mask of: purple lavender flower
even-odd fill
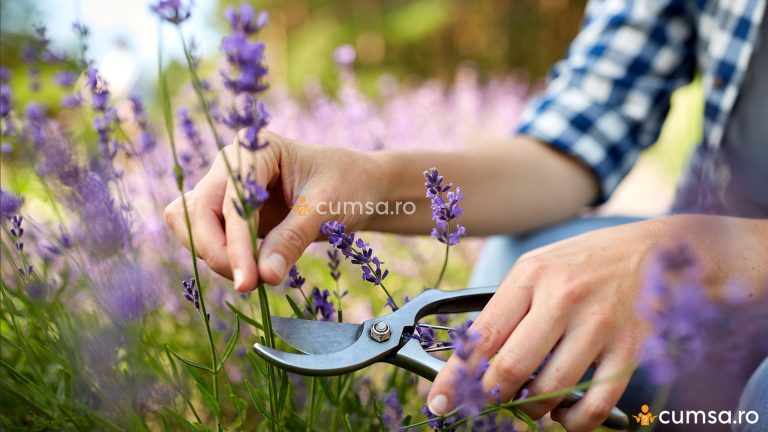
[[[455,353],[461,360],[465,361],[469,360],[475,346],[480,339],[480,334],[471,330],[470,329],[472,322],[471,320],[467,320],[460,326],[449,332],[449,334],[455,349]]]
[[[0,118],[7,119],[5,118],[9,117],[11,106],[11,94],[12,94],[10,86],[3,82],[0,86]]]
[[[337,282],[340,278],[341,274],[340,269],[340,261],[339,250],[332,247],[327,251],[328,260],[328,266],[330,270],[330,274],[333,280]]]
[[[371,259],[371,264],[375,265],[375,269],[368,265],[361,266],[362,272],[362,279],[371,283],[375,286],[382,285],[382,281],[385,279],[389,272],[387,269],[382,272],[381,266],[382,262],[376,256]]]
[[[200,159],[200,165],[204,166],[208,164],[207,158],[204,152],[204,143],[199,131],[191,117],[189,110],[186,108],[180,108],[177,113],[180,120],[181,128],[190,145]]]
[[[306,281],[306,280],[298,271],[297,267],[294,264],[289,271],[288,278],[288,285],[292,288],[298,289],[300,290]]]
[[[268,24],[269,16],[266,11],[262,11],[257,14],[250,4],[242,4],[239,10],[229,6],[225,9],[224,16],[229,23],[232,32],[245,35],[252,35],[257,33]]]
[[[455,231],[451,232],[450,227],[450,222],[463,214],[463,210],[458,205],[459,201],[465,199],[458,186],[455,191],[451,191],[452,183],[443,184],[444,179],[435,167],[424,171],[426,195],[431,200],[432,218],[435,221],[436,225],[431,234],[434,238],[443,243],[451,246],[459,243],[459,239],[466,234],[465,228],[458,224]]]
[[[180,24],[186,20],[191,16],[191,1],[187,3],[180,0],[159,0],[158,2],[150,6],[151,11],[157,15],[162,19],[168,22],[176,25]]]
[[[4,218],[10,218],[19,211],[23,203],[23,198],[15,195],[12,193],[0,188],[0,215]]]
[[[354,243],[355,233],[346,234],[345,227],[343,224],[333,221],[325,223],[322,227],[321,230],[323,234],[328,236],[328,240],[330,244],[342,252],[345,257],[349,257],[351,247]]]
[[[352,45],[346,44],[338,47],[334,50],[333,54],[333,58],[336,64],[341,67],[347,67],[351,66],[354,62],[356,57],[356,50]]]
[[[489,393],[484,391],[482,381],[484,373],[487,368],[487,362],[482,360],[477,364],[470,364],[464,363],[458,367],[456,382],[463,383],[455,388],[455,400],[459,407],[459,412],[462,417],[474,417],[480,414],[480,412],[488,406],[488,401]]]
[[[751,316],[754,310],[760,310],[760,302],[714,303],[707,298],[702,281],[703,273],[692,251],[687,245],[682,244],[660,252],[647,268],[639,305],[638,314],[653,324],[653,331],[646,341],[642,363],[648,368],[654,381],[660,384],[668,384],[711,362],[715,362],[719,369],[731,367],[738,368],[748,355],[752,340],[758,340],[768,334],[768,328],[758,329],[754,332],[741,330],[751,327],[747,322],[742,322],[741,318]],[[732,335],[743,333],[751,335],[745,340],[740,340]],[[729,340],[729,349],[722,350],[722,343]],[[727,293],[734,287],[729,286]]]
[[[327,290],[320,291],[320,288],[314,287],[311,293],[312,305],[315,315],[319,313],[321,321],[333,321],[336,310],[335,310],[333,302],[329,300],[330,292]]]
[[[61,101],[61,106],[67,108],[76,108],[82,105],[83,100],[82,96],[78,93],[73,93],[64,96]]]
[[[243,194],[240,203],[235,203],[235,208],[240,216],[247,219],[252,214],[260,209],[269,197],[269,193],[263,185],[257,183],[253,169],[251,168],[243,181],[239,174],[236,175],[237,180],[241,183]]]
[[[383,403],[383,407],[381,417],[384,427],[388,430],[398,430],[403,417],[403,409],[400,403],[399,396],[396,389],[395,391],[394,389],[384,394],[382,399]]]
[[[55,83],[62,87],[69,87],[73,85],[77,79],[78,75],[72,72],[68,71],[58,72],[53,78]]]
[[[138,126],[141,132],[140,135],[140,142],[139,153],[142,154],[152,150],[156,145],[156,137],[149,123],[142,99],[138,95],[133,95],[129,97],[131,104],[134,121]]]
[[[194,305],[195,309],[200,310],[199,293],[198,289],[196,287],[196,278],[190,278],[182,281],[183,290],[182,291],[182,295],[186,300]]]
[[[87,72],[87,85],[90,90],[92,98],[92,105],[95,110],[105,112],[107,109],[109,98],[109,92],[108,85],[95,68],[90,68]]]
[[[113,160],[116,155],[119,148],[119,144],[111,138],[112,129],[117,117],[113,109],[109,109],[105,111],[103,116],[96,116],[93,122],[93,126],[98,136],[98,147],[103,156],[108,160]]]
[[[434,330],[430,327],[421,326],[417,325],[414,330],[413,337],[419,340],[420,343],[423,348],[428,348],[433,346],[436,342],[436,336]]]
[[[9,69],[7,67],[0,65],[0,84],[6,84],[10,81],[11,73]]]
[[[241,98],[243,102],[241,107],[233,107],[229,109],[226,115],[220,120],[231,129],[240,131],[237,137],[239,144],[250,151],[256,151],[266,147],[270,143],[260,137],[260,133],[267,125],[270,118],[264,103],[255,99],[250,95],[246,95]]]

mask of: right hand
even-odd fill
[[[215,272],[233,279],[236,291],[245,292],[255,289],[259,279],[271,284],[279,284],[306,248],[319,237],[322,224],[330,220],[338,220],[352,230],[364,229],[371,215],[319,214],[315,205],[320,202],[333,203],[342,201],[367,202],[378,202],[386,185],[373,174],[380,172],[371,155],[333,147],[324,147],[302,144],[270,132],[265,132],[270,143],[265,149],[252,153],[233,144],[220,151],[208,172],[186,196],[196,252]],[[259,213],[259,228],[263,241],[259,248],[258,266],[254,257],[247,223],[235,210],[233,199],[236,195],[226,167],[222,153],[226,154],[233,170],[237,169],[238,156],[242,158],[243,171],[254,162],[258,184],[267,185],[270,196]],[[165,211],[165,220],[184,245],[189,249],[189,241],[181,196],[168,205]],[[306,202],[306,214],[301,215],[290,208],[298,201],[300,205]]]

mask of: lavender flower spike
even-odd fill
[[[396,311],[397,307],[391,295],[382,282],[387,276],[389,271],[380,267],[384,262],[374,255],[372,249],[363,240],[359,238],[355,241],[355,234],[351,233],[347,234],[344,225],[334,221],[323,223],[321,230],[323,234],[328,236],[328,242],[341,252],[346,258],[350,258],[353,264],[360,265],[362,273],[363,280],[370,282],[375,286],[381,286],[388,298],[388,302]]]
[[[316,286],[311,292],[313,311],[315,315],[319,312],[321,321],[333,321],[333,318],[336,311],[333,302],[329,300],[330,291],[326,290],[321,291]]]
[[[191,1],[187,4],[183,4],[181,0],[160,0],[151,6],[150,7],[151,11],[167,22],[177,25],[188,19],[191,15]]]
[[[298,271],[297,267],[294,264],[289,271],[288,278],[288,285],[292,288],[298,289],[300,290],[306,281],[306,280]]]
[[[22,198],[11,193],[5,190],[0,188],[0,215],[4,218],[10,218],[19,211],[23,202]]]
[[[195,309],[200,310],[199,293],[198,289],[196,287],[196,282],[195,278],[191,278],[182,282],[183,289],[182,294],[185,299],[194,305]]]

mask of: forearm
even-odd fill
[[[423,171],[434,166],[449,181],[460,187],[466,198],[461,204],[465,212],[459,221],[471,235],[509,234],[523,232],[549,225],[576,215],[585,206],[594,200],[597,194],[597,184],[592,174],[585,166],[537,141],[526,137],[518,136],[478,146],[459,152],[381,152],[374,155],[385,183],[384,200],[390,202],[415,202],[417,211],[413,214],[378,215],[369,223],[368,229],[409,234],[421,234],[429,232],[431,226],[429,201],[425,196]]]

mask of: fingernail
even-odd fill
[[[244,281],[244,272],[239,268],[235,268],[233,271],[233,278],[234,288],[239,291]]]
[[[283,277],[285,268],[285,259],[279,253],[274,253],[267,258],[267,263],[278,276]]]
[[[428,408],[430,412],[436,415],[442,415],[446,412],[447,406],[447,398],[444,394],[439,394],[431,399],[428,403]]]

